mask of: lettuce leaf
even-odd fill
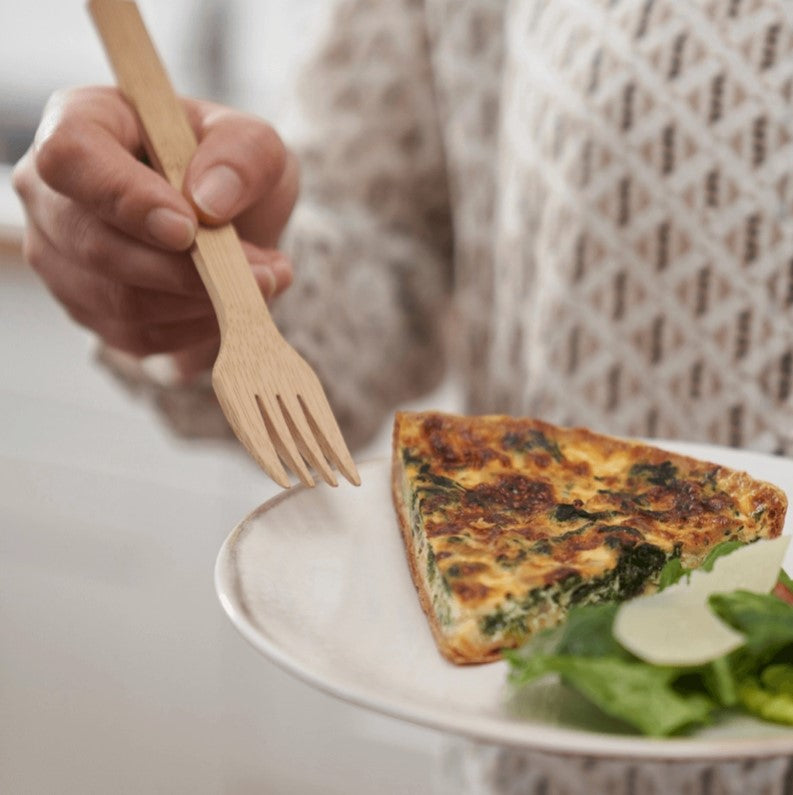
[[[633,658],[612,636],[612,627],[619,605],[615,602],[610,603],[577,607],[571,610],[561,632],[556,649],[556,653],[584,657],[600,657]]]
[[[639,660],[615,640],[612,630],[619,603],[580,606],[572,609],[565,624],[541,633],[519,650],[503,652],[510,666],[510,682],[516,687],[554,673],[604,713],[621,720],[649,736],[668,736],[708,723],[718,709],[739,706],[765,720],[793,725],[793,606],[776,595],[737,590],[712,595],[707,602],[718,618],[746,636],[745,643],[738,650],[703,665],[688,668],[655,665]],[[670,585],[691,573],[674,558],[661,571],[661,586]],[[711,570],[716,560],[743,545],[738,542],[726,542],[713,549],[702,567]],[[793,591],[793,580],[782,570],[778,582]]]
[[[515,685],[524,684],[549,673],[559,674],[564,682],[573,687],[605,713],[631,724],[649,736],[665,736],[675,733],[691,725],[706,722],[715,706],[712,700],[700,693],[681,694],[672,687],[673,680],[679,675],[677,671],[640,662],[611,657],[578,657],[567,655],[535,656],[527,658],[515,652],[507,652],[506,656],[512,666],[511,680]]]
[[[704,666],[699,673],[703,686],[710,696],[720,705],[724,707],[734,706],[739,702],[738,689],[738,682],[734,668],[730,663],[730,657],[721,657]]]
[[[739,687],[738,692],[740,701],[748,711],[766,720],[793,725],[793,664],[774,664],[766,667],[758,677],[746,678]]]
[[[568,655],[587,657],[603,657],[607,656],[634,659],[612,636],[612,627],[619,603],[611,602],[594,605],[576,606],[571,608],[564,623],[558,626],[541,631],[532,637],[521,647],[520,652],[523,657],[535,656]]]
[[[789,644],[793,644],[793,607],[772,594],[759,594],[741,590],[732,592],[711,595],[708,602],[716,615],[746,637],[745,648],[751,654],[756,656],[760,662],[772,656]]]
[[[766,667],[761,675],[761,679],[763,686],[782,695],[793,698],[793,664],[776,664]]]

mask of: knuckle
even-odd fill
[[[35,168],[46,183],[57,190],[60,185],[66,184],[81,164],[90,163],[92,154],[86,133],[88,126],[92,126],[92,114],[96,109],[101,94],[96,87],[78,87],[55,90],[47,102],[32,147]]]
[[[251,126],[255,143],[261,148],[272,153],[272,156],[285,157],[286,151],[285,145],[276,131],[272,126],[266,123],[260,123]]]
[[[54,89],[47,100],[45,107],[45,115],[54,111],[58,111],[69,104],[73,101],[78,99],[87,93],[91,88],[82,86],[67,86]]]
[[[98,196],[101,197],[101,204],[103,212],[107,217],[114,218],[118,218],[124,215],[124,205],[128,198],[129,194],[129,188],[128,181],[115,174],[106,179],[99,187]]]
[[[32,191],[32,177],[30,163],[30,153],[29,151],[17,162],[12,171],[11,178],[12,186],[18,195],[23,199],[27,199],[30,195]]]
[[[286,168],[287,158],[287,149],[281,138],[272,126],[262,122],[247,126],[247,144],[256,155],[258,159],[263,160],[272,179],[277,180]]]
[[[38,236],[28,231],[23,234],[22,245],[22,254],[24,261],[28,263],[33,269],[38,271],[42,263],[44,249]]]
[[[99,268],[106,263],[108,254],[103,235],[93,216],[87,213],[82,213],[72,220],[72,224],[67,233],[72,242],[73,250],[82,263],[89,266],[93,269]]]
[[[46,269],[39,274],[43,279],[49,291],[71,320],[82,326],[91,330],[96,330],[97,323],[101,321],[101,317],[92,311],[92,307],[89,302],[85,300],[85,291],[75,290],[67,272],[60,268],[56,269]]]
[[[35,169],[46,184],[57,190],[63,186],[75,163],[82,159],[83,148],[78,131],[70,124],[66,122],[56,122],[57,126],[44,138],[37,143],[34,154]]]

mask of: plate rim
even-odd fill
[[[393,699],[376,696],[343,682],[333,682],[307,668],[303,662],[263,636],[245,605],[234,566],[237,555],[237,543],[243,533],[250,531],[256,518],[270,511],[285,500],[293,499],[308,490],[307,486],[297,485],[268,499],[241,519],[224,540],[217,555],[214,568],[214,587],[221,606],[234,627],[252,647],[281,669],[314,688],[350,704],[425,728],[488,743],[566,756],[655,761],[706,761],[730,759],[763,759],[793,755],[793,728],[789,736],[742,738],[729,737],[695,738],[655,738],[638,735],[617,735],[539,723],[507,723],[500,719],[487,716],[476,717],[477,727],[463,726],[434,709],[401,708]],[[652,444],[678,452],[718,463],[719,453],[763,460],[775,459],[773,455],[704,443],[661,440],[652,440]],[[381,456],[357,463],[364,475],[368,469],[390,465],[390,457]],[[789,459],[780,459],[789,465],[793,464]],[[699,451],[714,451],[703,456]]]

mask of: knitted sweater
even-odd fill
[[[318,370],[352,445],[368,437],[397,404],[436,385],[450,361],[464,390],[467,411],[530,415],[616,434],[708,441],[780,453],[793,454],[793,10],[780,0],[342,0],[300,87],[300,115],[286,135],[302,159],[303,193],[282,243],[296,263],[296,281],[273,307],[281,331]],[[190,433],[206,432],[217,412],[206,385],[158,390],[160,405]]]

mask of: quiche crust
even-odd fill
[[[395,417],[392,452],[392,495],[411,575],[437,646],[443,657],[457,664],[489,662],[500,658],[502,649],[519,646],[533,633],[561,622],[572,605],[627,598],[655,589],[660,568],[674,556],[686,567],[698,566],[713,546],[728,539],[745,543],[781,534],[787,502],[781,489],[740,472],[641,443],[599,434],[583,428],[562,428],[537,420],[496,415],[471,417],[431,412],[399,412]]]

